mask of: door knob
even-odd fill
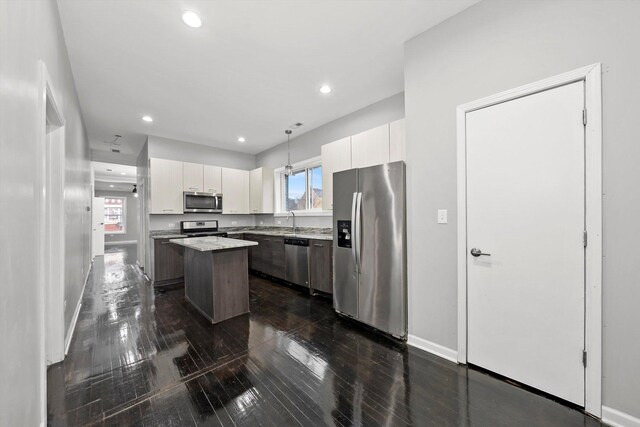
[[[470,252],[472,256],[476,257],[483,256],[491,256],[491,254],[487,253],[483,253],[481,249],[473,248],[472,248]]]

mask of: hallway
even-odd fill
[[[48,369],[48,419],[51,426],[76,425],[229,425],[334,425],[338,426],[359,425],[480,425],[503,426],[523,425],[568,426],[600,425],[597,421],[575,410],[482,373],[389,341],[335,315],[329,302],[310,298],[301,292],[250,275],[251,313],[213,326],[183,300],[183,287],[154,291],[135,264],[135,245],[110,247],[103,257],[96,257],[83,299],[81,312],[66,360]]]

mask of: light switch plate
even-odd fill
[[[447,224],[448,222],[448,211],[445,209],[439,209],[437,212],[437,222],[440,224]]]

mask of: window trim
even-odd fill
[[[123,202],[122,207],[122,222],[123,224],[122,231],[116,231],[106,232],[105,230],[105,235],[120,235],[127,234],[127,206],[128,196],[104,196],[105,199],[122,199]],[[106,217],[106,212],[102,216]],[[106,218],[103,218],[103,222],[106,219]],[[105,204],[105,210],[107,207]],[[105,225],[106,227],[106,220]]]
[[[274,197],[275,201],[274,212],[274,217],[283,217],[287,216],[289,211],[284,209],[284,202],[283,198],[285,193],[285,185],[286,185],[284,177],[285,167],[274,169]],[[305,169],[310,169],[318,166],[322,166],[322,160],[321,156],[317,156],[292,164],[294,171],[299,171]],[[313,209],[294,210],[295,215],[300,216],[332,216],[332,211],[326,211],[321,208],[317,208]],[[309,183],[309,177],[307,173],[307,187]]]

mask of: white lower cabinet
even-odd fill
[[[149,158],[149,165],[150,195],[150,208],[149,212],[152,214],[183,214],[183,162],[163,159]]]
[[[273,213],[274,211],[274,174],[273,169],[262,167],[250,171],[250,214]]]
[[[333,173],[351,168],[351,138],[347,137],[321,146],[322,175],[322,181],[323,195],[322,206],[324,210],[333,210],[333,199],[332,195],[333,189]]]
[[[222,168],[221,171],[223,199],[223,214],[250,214],[250,171],[227,168]]]

